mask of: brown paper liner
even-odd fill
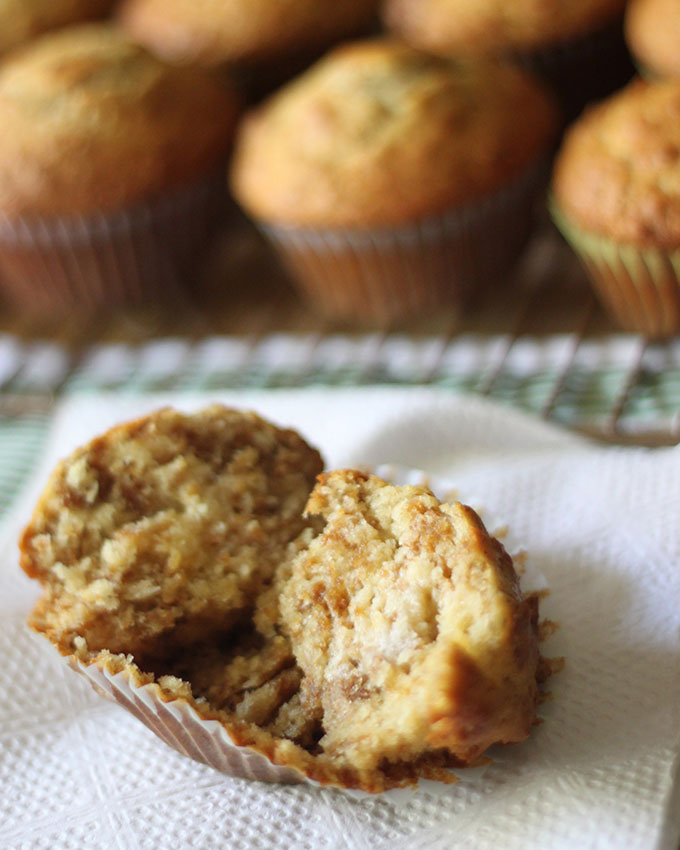
[[[107,214],[55,218],[11,219],[0,215],[0,291],[22,311],[40,315],[61,315],[71,312],[91,313],[106,308],[137,306],[152,302],[161,303],[182,297],[192,263],[205,240],[210,234],[218,213],[217,193],[219,184],[214,174],[196,183],[144,204]]]
[[[680,250],[666,251],[627,244],[619,244],[605,237],[583,231],[565,217],[553,202],[551,211],[556,224],[581,260],[605,309],[624,330],[644,334],[653,338],[664,338],[680,332]]]
[[[319,313],[331,319],[383,326],[432,312],[441,306],[460,306],[471,291],[491,284],[508,271],[523,249],[531,232],[534,202],[546,168],[542,163],[532,167],[497,192],[478,201],[405,227],[389,229],[320,229],[263,224],[261,228],[304,295]]]

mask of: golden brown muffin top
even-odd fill
[[[46,35],[12,56],[0,68],[0,212],[8,216],[57,215],[106,211],[133,203],[197,178],[216,167],[226,155],[236,117],[234,98],[221,84],[198,70],[166,66],[112,27],[104,24],[79,26]]]
[[[427,55],[397,42],[370,40],[339,47],[247,117],[238,136],[231,174],[233,190],[241,203],[254,217],[284,224],[323,226],[390,225],[427,217],[491,192],[532,164],[548,145],[557,123],[553,107],[538,84],[518,70],[489,64],[463,64]]]
[[[388,27],[416,46],[441,51],[460,50],[478,54],[489,54],[542,47],[571,39],[601,28],[623,13],[626,0],[385,0],[384,17]]]
[[[556,162],[552,191],[559,208],[578,225],[590,231],[627,243],[668,248],[680,248],[680,79],[654,84],[637,81],[610,99],[587,111],[568,133]]]
[[[43,33],[69,24],[101,17],[108,13],[115,0],[0,0],[0,55],[30,40]]]
[[[366,25],[375,14],[379,0],[334,0],[332,4],[311,0],[124,0],[119,13],[122,24],[135,39],[151,48],[161,56],[177,61],[191,61],[211,65],[250,62],[277,57],[292,51],[312,49],[323,46]]]
[[[626,37],[629,47],[640,64],[647,70],[663,76],[680,76],[680,4],[675,0],[631,0],[627,8],[625,25]]]

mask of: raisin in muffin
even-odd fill
[[[490,63],[451,62],[388,40],[370,40],[341,46],[246,117],[238,133],[230,179],[235,197],[270,238],[302,290],[318,310],[330,317],[382,325],[460,301],[462,295],[503,275],[526,242],[542,158],[550,147],[558,121],[554,106],[539,84],[519,70]]]
[[[553,209],[556,221],[585,264],[600,297],[616,321],[625,329],[655,336],[667,336],[680,331],[680,79],[654,83],[638,81],[610,99],[591,109],[571,128],[557,157],[553,179]]]

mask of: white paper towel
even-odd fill
[[[448,788],[425,784],[416,791],[358,799],[338,791],[264,785],[226,777],[174,753],[123,710],[100,699],[65,665],[46,641],[30,634],[23,623],[37,589],[19,573],[13,540],[53,460],[108,425],[169,402],[191,410],[209,398],[96,396],[66,401],[58,412],[42,469],[7,528],[8,541],[0,557],[0,836],[0,848],[66,850],[86,848],[245,848],[390,848],[483,850],[677,848],[679,813],[677,769],[680,740],[680,451],[600,448],[501,408],[431,390],[358,389],[223,393],[210,398],[252,409],[281,423],[295,426],[323,450],[330,466],[393,462],[453,478],[463,499],[508,522],[552,587],[543,611],[562,626],[547,645],[547,654],[566,655],[566,669],[550,683],[555,698],[543,707],[544,722],[528,742],[494,751],[494,764],[480,776]]]

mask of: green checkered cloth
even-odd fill
[[[616,426],[619,434],[673,436],[677,430],[680,405],[680,341],[649,345],[638,336],[616,335],[594,341],[567,334],[544,339],[472,336],[415,338],[396,334],[368,334],[357,336],[305,334],[274,334],[259,338],[210,337],[194,342],[172,337],[137,346],[121,344],[95,345],[73,359],[56,343],[24,343],[10,336],[0,338],[0,516],[6,512],[40,454],[49,426],[53,402],[70,394],[115,391],[125,394],[163,391],[186,392],[314,386],[428,385],[452,392],[476,393],[572,428],[607,434]]]

